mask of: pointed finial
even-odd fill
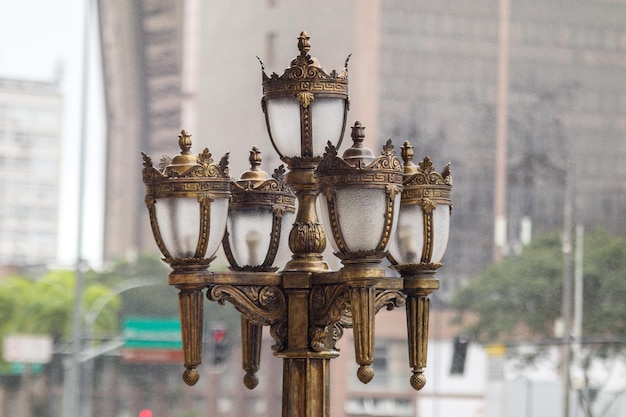
[[[365,127],[363,126],[362,125],[360,121],[356,121],[354,125],[351,129],[351,137],[353,141],[354,145],[352,146],[355,148],[361,148],[363,147],[362,143],[364,140],[365,136],[364,131]]]
[[[247,187],[254,187],[264,182],[269,178],[267,173],[259,168],[262,161],[261,155],[261,151],[255,146],[253,146],[249,153],[249,157],[250,169],[242,173],[239,181],[243,181],[243,183],[248,183]]]
[[[403,161],[404,169],[404,175],[410,175],[415,173],[418,171],[418,167],[413,163],[414,153],[414,149],[409,141],[405,141],[401,147],[401,156]]]
[[[414,154],[413,147],[410,143],[409,141],[405,141],[401,147],[401,155],[405,166],[412,166],[413,164],[412,159],[413,161]]]
[[[388,139],[386,143],[383,146],[383,155],[395,155],[394,147],[391,139]]]
[[[259,149],[255,146],[254,145],[252,149],[250,152],[249,160],[251,167],[251,171],[258,171],[262,160],[261,157],[261,153]]]
[[[451,163],[448,163],[444,169],[441,174],[446,184],[452,185],[451,170]]]
[[[191,146],[192,144],[191,139],[191,135],[184,129],[182,129],[181,132],[178,137],[179,137],[179,145],[181,149],[181,154],[186,155],[190,153]]]
[[[362,125],[360,121],[356,121],[352,127],[351,136],[353,143],[352,147],[345,150],[343,154],[343,159],[350,164],[354,166],[359,164],[366,165],[373,161],[375,157],[371,149],[363,146],[363,142],[365,137],[365,126]]]
[[[309,40],[310,38],[305,31],[302,31],[299,37],[298,38],[298,48],[301,54],[302,55],[306,55],[310,51],[311,45]]]

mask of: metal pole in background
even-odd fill
[[[574,266],[574,296],[573,300],[574,306],[573,308],[572,355],[571,361],[573,366],[570,378],[572,391],[579,391],[586,388],[582,369],[582,346],[583,324],[583,277],[584,239],[584,226],[579,223],[576,227],[575,255]]]
[[[508,117],[509,73],[510,14],[510,0],[500,0],[499,5],[498,34],[497,94],[496,121],[496,139],[495,162],[494,217],[494,238],[493,261],[499,261],[502,257],[504,248],[507,243],[506,193],[507,184],[507,151]]]
[[[569,149],[567,159],[564,210],[564,216],[562,240],[563,266],[562,316],[563,322],[563,336],[561,356],[561,375],[563,387],[562,399],[563,417],[569,417],[570,413],[570,400],[571,380],[570,369],[572,358],[573,291],[574,250],[573,239],[574,220],[575,216],[574,210],[575,186],[575,150]]]
[[[577,224],[576,229],[576,233],[574,279],[574,304],[573,327],[574,349],[574,359],[577,365],[579,365],[582,344],[583,318],[583,275],[584,271],[583,267],[584,253],[584,226],[581,224]]]
[[[66,361],[66,373],[63,394],[63,417],[79,417],[79,411],[81,387],[80,374],[81,370],[80,357],[82,346],[82,304],[83,282],[83,231],[86,161],[87,126],[89,89],[90,23],[91,15],[91,0],[86,0],[84,5],[85,9],[84,15],[82,65],[82,87],[79,149],[79,175],[78,198],[77,235],[74,301],[72,316],[72,326],[71,355]]]
[[[94,403],[93,399],[94,391],[94,362],[97,357],[108,352],[112,348],[118,346],[114,343],[107,347],[105,343],[99,347],[104,348],[97,351],[94,342],[96,320],[107,304],[119,295],[129,290],[144,287],[158,285],[166,285],[165,283],[151,278],[132,278],[119,283],[112,287],[110,293],[102,296],[95,300],[92,306],[85,314],[85,333],[89,348],[82,352],[80,359],[81,363],[84,364],[84,380],[81,386],[84,390],[84,396],[81,409],[80,417],[92,417],[94,414],[93,407]]]

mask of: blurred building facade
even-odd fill
[[[57,247],[61,144],[63,104],[62,96],[57,83],[40,82],[9,79],[0,79],[0,196],[0,267],[6,271],[12,268],[42,268],[57,261]]]
[[[105,257],[109,259],[140,251],[155,251],[143,202],[139,151],[157,155],[177,152],[177,134],[183,126],[193,134],[195,152],[207,147],[217,158],[229,151],[233,178],[246,169],[247,149],[257,144],[264,153],[264,164],[270,170],[279,163],[269,142],[261,109],[261,69],[256,56],[262,60],[267,72],[281,73],[297,53],[296,38],[302,29],[309,30],[313,53],[327,69],[340,69],[350,52],[350,124],[359,119],[366,127],[366,143],[375,150],[390,137],[398,148],[404,139],[412,141],[418,155],[430,155],[439,168],[452,161],[455,210],[442,290],[449,292],[484,268],[492,259],[495,139],[497,106],[498,6],[489,0],[473,0],[459,5],[451,0],[434,3],[402,0],[336,3],[304,13],[303,3],[272,0],[252,3],[240,1],[218,2],[142,0],[131,4],[119,1],[100,2],[100,11],[109,133]],[[506,169],[508,234],[504,251],[513,251],[519,244],[521,219],[531,218],[534,232],[558,230],[563,225],[565,190],[572,184],[575,218],[590,228],[598,226],[626,235],[626,167],[618,161],[626,156],[626,84],[621,82],[626,58],[625,1],[584,0],[568,6],[535,1],[512,5],[506,24],[509,30],[507,109],[508,164]]]
[[[496,138],[496,115],[506,106],[507,163],[505,172],[507,233],[501,249],[504,255],[520,248],[523,218],[532,220],[533,233],[561,230],[566,213],[565,201],[570,200],[572,221],[626,235],[626,165],[620,162],[626,158],[626,84],[622,80],[626,67],[626,0],[587,0],[565,3],[534,0],[514,3],[502,21],[497,2],[485,0],[423,2],[411,0],[382,0],[305,3],[301,1],[183,1],[141,0],[131,3],[116,0],[99,2],[108,126],[108,161],[105,237],[105,260],[145,251],[156,252],[143,201],[140,150],[157,158],[161,153],[177,153],[177,135],[183,127],[192,132],[195,153],[207,147],[217,159],[230,150],[231,176],[236,177],[247,168],[247,150],[256,144],[263,152],[265,170],[269,172],[280,163],[268,139],[260,103],[262,94],[260,57],[267,72],[281,73],[297,53],[296,39],[302,29],[311,36],[311,52],[328,70],[341,69],[349,53],[350,99],[349,125],[359,119],[366,127],[366,143],[376,152],[389,137],[398,149],[404,140],[412,141],[417,158],[429,154],[438,169],[452,161],[454,208],[446,264],[438,274],[443,288],[434,296],[444,298],[483,269],[493,258]],[[406,384],[363,388],[350,383],[349,335],[341,356],[333,365],[333,394],[339,397],[332,415],[374,415],[377,404],[364,404],[365,398],[379,397],[378,403],[411,415],[442,393],[414,394]],[[407,360],[400,346],[407,334],[401,318],[387,324],[394,331],[379,343],[379,353],[393,374]],[[505,100],[498,102],[499,27],[505,27],[509,35],[505,46],[508,71]],[[481,393],[452,390],[445,395],[479,412]],[[454,334],[434,335],[433,344],[447,350]],[[443,364],[431,360],[429,368],[448,370]],[[456,386],[445,378],[447,388]]]
[[[141,151],[159,155],[177,145],[176,137],[181,121],[182,20],[183,2],[143,0],[135,2],[115,1],[98,1],[101,35],[101,43],[107,129],[107,169],[105,190],[104,259],[108,260],[152,250],[150,226],[145,217],[144,191],[141,179]]]

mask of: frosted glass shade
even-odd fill
[[[311,141],[312,155],[304,155],[302,147],[301,105],[294,97],[268,98],[266,107],[268,128],[274,145],[281,156],[289,158],[307,156],[321,156],[328,141],[337,144],[341,138],[344,126],[346,100],[342,98],[330,97],[317,97],[307,106],[310,113],[309,117],[311,122],[307,124]]]
[[[446,205],[440,205],[433,213],[433,229],[434,233],[433,242],[433,249],[431,261],[433,263],[441,262],[445,253],[448,244],[450,224],[450,207]]]
[[[273,143],[279,153],[284,156],[300,156],[301,152],[300,139],[301,135],[300,128],[300,104],[293,98],[278,98],[267,100],[267,121]]]
[[[280,241],[277,254],[273,264],[273,266],[277,266],[284,265],[290,260],[292,256],[292,252],[289,248],[289,233],[292,225],[294,224],[296,215],[295,216],[295,212],[290,212],[288,211],[283,214],[281,222],[281,226]]]
[[[345,113],[345,100],[342,98],[329,98],[321,97],[316,99],[311,104],[312,131],[313,145],[313,156],[322,156],[326,146],[329,141],[337,146],[340,139],[341,139],[344,127]]]
[[[432,249],[430,258],[423,258],[424,252],[424,211],[420,205],[415,204],[402,206],[399,215],[397,232],[390,246],[390,252],[399,264],[424,263],[438,263],[442,260],[446,250],[449,236],[450,216],[450,205],[440,204],[432,211],[432,226],[430,238]]]
[[[202,254],[195,254],[201,235],[201,217],[201,205],[196,197],[190,198],[176,198],[170,197],[158,199],[155,205],[156,215],[163,242],[173,258],[189,258],[193,257],[210,258],[217,252],[225,230],[228,207],[228,198],[216,198],[210,203],[210,214],[208,234],[208,243],[206,252]]]
[[[272,210],[266,209],[243,209],[231,210],[227,223],[227,228],[229,243],[233,256],[238,265],[258,266],[262,264],[269,249],[271,239],[272,225]]]
[[[227,222],[228,242],[234,259],[239,266],[243,267],[247,266],[252,267],[259,266],[263,264],[270,249],[272,235],[273,217],[271,208],[245,208],[231,209]],[[294,212],[284,212],[281,221],[281,231],[277,255],[270,266],[276,266],[282,264],[288,257],[288,237],[289,233],[285,233],[287,226],[293,222]]]
[[[382,239],[386,223],[385,214],[387,210],[387,198],[384,188],[378,188],[348,187],[336,190],[335,205],[339,220],[337,226],[346,246],[347,252],[375,251]],[[334,222],[331,222],[328,202],[324,194],[320,194],[322,216],[324,224],[329,232]],[[338,243],[333,233],[331,243],[336,252],[340,252]],[[394,203],[395,216],[400,203],[400,194],[398,194]]]

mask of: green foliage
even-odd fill
[[[477,339],[484,342],[502,341],[515,338],[519,329],[529,332],[532,337],[548,338],[552,336],[555,320],[561,315],[563,270],[563,255],[558,234],[538,236],[521,254],[491,265],[467,286],[458,291],[453,298],[452,306],[463,312],[472,312],[477,320],[468,320],[467,330]],[[584,295],[583,334],[588,337],[615,338],[626,338],[626,241],[601,230],[585,235],[583,271]]]
[[[178,290],[167,283],[167,277],[170,271],[169,267],[160,259],[152,255],[147,256],[143,255],[132,261],[118,261],[109,270],[92,274],[94,279],[112,288],[127,283],[131,280],[144,280],[144,285],[124,291],[120,295],[122,302],[120,313],[122,317],[136,316],[143,317],[179,317]],[[214,322],[225,323],[230,330],[231,336],[235,338],[239,337],[240,316],[231,305],[221,306],[216,303],[205,301],[204,307],[205,315],[205,324],[209,326]]]
[[[610,335],[616,338],[626,338],[626,240],[601,232],[597,232],[585,237],[584,287],[584,314],[583,329],[584,333],[597,336]]]
[[[120,293],[122,304],[120,313],[123,317],[130,316],[161,317],[178,317],[177,290],[166,283],[169,269],[159,258],[152,256],[140,256],[134,261],[119,261],[106,271],[93,273],[95,279],[99,282],[112,288],[121,288],[132,280],[138,283],[138,287],[127,289]]]
[[[30,279],[19,276],[8,277],[0,281],[0,314],[2,318],[0,322],[0,342],[3,337],[10,334],[24,334],[51,335],[57,338],[69,338],[71,334],[71,318],[73,310],[75,284],[76,286],[75,272],[60,270],[49,272],[37,279]],[[104,297],[111,300],[102,310],[95,323],[95,332],[106,332],[110,333],[118,329],[117,311],[120,305],[120,300],[114,296],[106,286],[86,280],[82,301],[82,308],[85,313],[90,309],[97,300]]]

